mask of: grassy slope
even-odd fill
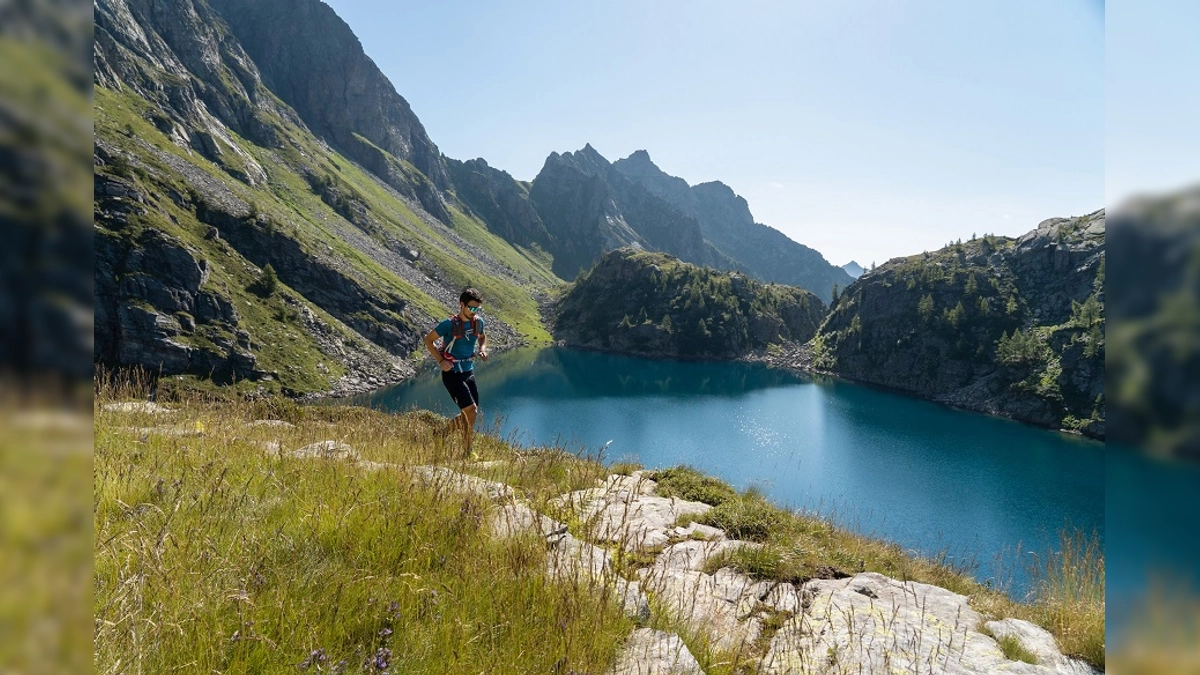
[[[557,584],[544,578],[545,543],[536,537],[499,542],[485,533],[491,502],[431,491],[394,469],[374,470],[341,462],[295,459],[285,452],[331,438],[351,444],[366,460],[403,465],[442,464],[469,471],[432,434],[443,420],[424,411],[396,417],[357,407],[302,407],[283,399],[220,403],[176,400],[168,417],[105,411],[103,403],[145,394],[102,387],[96,398],[94,487],[96,672],[117,672],[137,666],[152,673],[183,666],[193,670],[285,670],[317,657],[326,670],[345,659],[351,671],[380,655],[404,672],[604,672],[633,623],[585,585]],[[972,597],[972,604],[986,615],[1025,617],[1055,632],[1064,651],[1104,663],[1103,553],[1073,544],[1042,576],[1042,593],[1027,605],[971,581],[963,571],[905,555],[899,547],[842,531],[818,519],[781,510],[753,492],[741,493],[684,467],[658,474],[662,492],[721,505],[704,518],[741,536],[767,543],[763,551],[720,561],[758,577],[794,581],[812,576],[824,565],[851,573],[863,569],[946,587]],[[546,511],[550,496],[590,486],[608,471],[597,462],[552,448],[520,450],[487,435],[475,445],[484,459],[503,460],[483,475],[512,485],[535,507]],[[742,672],[746,656],[713,652],[695,635],[683,635],[709,674]],[[628,575],[651,560],[618,554],[618,567]],[[262,417],[294,423],[288,428],[249,425]],[[174,428],[187,436],[145,432],[149,426]],[[661,615],[650,626],[674,629]]]
[[[261,346],[256,352],[261,369],[278,371],[280,383],[296,390],[321,390],[345,371],[319,351],[315,342],[288,316],[279,298],[264,300],[246,290],[260,272],[225,243],[203,238],[208,228],[190,211],[163,197],[168,188],[186,196],[190,191],[188,181],[156,158],[146,145],[182,158],[226,186],[307,251],[329,252],[349,266],[355,279],[373,294],[399,296],[410,303],[411,317],[395,317],[398,322],[423,323],[450,312],[439,300],[387,269],[340,237],[332,223],[341,222],[341,228],[353,228],[318,197],[299,171],[306,166],[312,173],[333,175],[368,211],[379,227],[368,233],[382,248],[389,239],[417,244],[452,285],[479,284],[490,298],[489,309],[532,341],[549,340],[532,297],[560,282],[549,272],[549,264],[491,235],[476,219],[454,211],[454,228],[461,237],[516,271],[481,278],[472,255],[445,229],[430,223],[379,181],[315,140],[306,131],[276,120],[284,140],[282,149],[263,149],[229,132],[234,141],[260,164],[268,174],[267,185],[252,187],[233,178],[224,168],[176,145],[147,120],[155,113],[151,105],[134,94],[95,87],[95,134],[130,154],[146,169],[133,178],[150,198],[148,213],[138,218],[128,236],[141,227],[155,227],[178,237],[215,263],[208,284],[234,300],[242,317],[241,323]],[[357,340],[350,331],[314,306],[325,321],[337,327],[349,341]],[[227,152],[232,169],[240,170],[238,157]],[[319,361],[330,369],[327,375],[315,367]],[[197,335],[190,340],[201,345],[206,338]]]

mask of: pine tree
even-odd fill
[[[268,297],[272,295],[276,292],[278,285],[278,277],[272,265],[268,262],[263,269],[258,282],[259,288],[263,296]]]
[[[927,322],[931,319],[934,308],[934,302],[930,294],[925,294],[920,300],[918,304],[918,311],[919,315],[923,321]]]

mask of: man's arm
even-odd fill
[[[483,361],[488,361],[488,355],[486,343],[487,343],[487,333],[481,333],[478,340],[479,348],[479,354]]]
[[[447,371],[451,367],[449,363],[445,361],[442,355],[435,346],[435,342],[441,337],[434,328],[424,337],[424,343],[430,353],[443,371]]]

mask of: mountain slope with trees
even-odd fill
[[[607,253],[590,273],[580,278],[556,305],[555,335],[569,346],[662,358],[730,359],[790,343],[801,343],[812,337],[827,308],[814,294],[798,288],[757,282],[740,273],[719,271],[692,265],[666,255],[626,248]]]
[[[954,405],[1098,437],[1104,436],[1104,267],[1105,215],[1101,210],[1082,217],[1049,219],[1018,239],[990,236],[957,242],[938,251],[893,260],[865,274],[841,294],[810,345],[812,367],[856,380],[902,390]]]

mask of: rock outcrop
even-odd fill
[[[989,236],[951,245],[937,252],[895,259],[862,276],[842,293],[811,344],[811,367],[852,379],[909,392],[953,405],[1098,437],[1104,436],[1104,211],[1080,217],[1050,219],[1016,240]]]
[[[116,235],[102,229],[95,234],[95,318],[97,326],[95,348],[98,358],[108,363],[137,364],[154,373],[169,374],[193,373],[224,382],[262,377],[251,349],[252,335],[239,327],[239,315],[229,298],[210,284],[208,262],[177,238],[153,229],[140,232],[132,242],[124,242]],[[201,347],[180,336],[200,336]]]
[[[870,571],[841,579],[813,579],[798,584],[754,579],[727,566],[707,573],[709,560],[734,549],[761,545],[727,538],[719,528],[684,533],[672,525],[679,514],[703,514],[708,505],[658,496],[656,483],[639,470],[627,476],[611,475],[590,488],[552,499],[549,507],[562,519],[582,523],[587,540],[612,543],[631,553],[653,553],[654,563],[636,570],[638,592],[652,597],[654,610],[712,653],[733,654],[762,673],[924,672],[980,675],[1002,671],[1035,675],[1089,675],[1096,672],[1088,664],[1063,656],[1048,631],[1027,622],[1009,618],[990,621],[971,607],[967,597],[936,586],[896,580]],[[502,537],[533,530],[553,540],[552,567],[574,566],[629,591],[612,566],[612,555],[566,533],[566,527],[531,511],[519,520],[503,509],[497,517]],[[703,673],[681,636],[641,628],[632,634],[612,673]],[[997,640],[1011,635],[1037,663],[1007,659]]]
[[[660,358],[732,359],[754,350],[767,350],[770,345],[803,342],[811,338],[825,313],[825,307],[815,295],[795,287],[760,284],[739,273],[725,273],[684,263],[663,254],[622,249],[606,254],[589,274],[581,279],[560,299],[555,334],[569,346]]]

